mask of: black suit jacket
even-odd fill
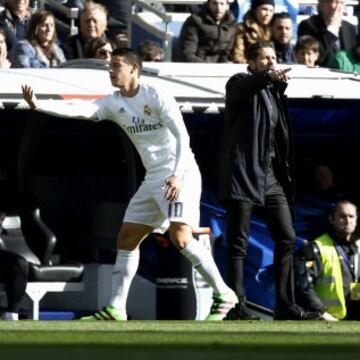
[[[286,83],[274,82],[275,91],[274,95],[277,99],[277,104],[270,104],[265,90],[269,82],[266,72],[253,73],[255,74],[238,73],[231,77],[226,86],[226,104],[224,129],[219,149],[219,195],[221,202],[229,199],[249,201],[258,205],[264,205],[265,199],[266,176],[270,158],[270,121],[271,106],[277,106],[279,114],[279,120],[276,126],[274,143],[277,162],[273,164],[276,177],[284,189],[290,208],[292,208],[294,192],[293,159],[293,139],[291,123],[289,117],[285,93]]]

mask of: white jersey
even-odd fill
[[[147,84],[141,83],[138,93],[133,97],[124,97],[118,90],[113,94],[93,102],[82,101],[80,106],[79,101],[66,104],[64,101],[38,101],[36,105],[38,110],[55,115],[88,119],[95,121],[106,120],[112,120],[122,127],[133,143],[141,158],[146,171],[146,177],[157,178],[173,175],[182,177],[184,172],[198,169],[193,154],[190,148],[189,137],[179,108],[174,98],[166,94],[161,93],[153,87]]]

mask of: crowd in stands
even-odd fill
[[[79,59],[87,57],[109,60],[111,52],[115,47],[124,45],[127,40],[127,25],[128,9],[127,2],[123,0],[117,1],[67,1],[66,5],[79,7],[80,11],[79,22],[79,34],[67,37],[61,41],[57,35],[55,16],[50,10],[35,10],[30,7],[30,0],[4,0],[3,9],[0,13],[1,67],[26,68],[48,68],[55,67],[68,60]]]
[[[315,13],[300,22],[296,34],[293,34],[293,20],[288,12],[275,12],[275,0],[251,0],[250,9],[245,13],[241,22],[234,22],[234,15],[227,0],[208,0],[200,11],[190,15],[183,25],[179,38],[180,60],[188,62],[224,62],[247,63],[246,52],[250,45],[261,40],[270,40],[274,42],[279,63],[296,64],[294,63],[304,64],[311,67],[316,66],[331,67],[342,70],[358,72],[359,58],[357,27],[344,19],[345,0],[319,0]]]
[[[328,67],[356,73],[360,72],[360,40],[356,26],[344,19],[345,0],[319,0],[316,8],[312,7],[308,17],[300,22],[295,33],[294,20],[288,12],[276,12],[276,0],[249,0],[249,8],[240,19],[236,1],[222,0],[208,0],[201,6],[187,6],[190,15],[184,22],[173,50],[173,61],[219,63],[247,63],[246,51],[250,45],[260,40],[273,40],[279,64],[303,64],[310,67],[319,66]],[[0,13],[0,67],[54,67],[67,60],[87,58],[101,58],[106,60],[111,53],[105,53],[117,47],[129,45],[127,31],[130,11],[126,0],[68,0],[62,3],[69,7],[78,7],[80,11],[78,23],[79,31],[77,35],[62,37],[56,35],[55,18],[49,11],[41,16],[36,15],[32,22],[32,17],[40,11],[31,7],[31,0],[2,0],[3,9]],[[164,61],[165,53],[160,44],[144,38],[138,48],[144,61]],[[167,7],[175,5],[162,5],[162,10],[166,11]],[[54,29],[50,30],[52,22]]]

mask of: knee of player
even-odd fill
[[[188,225],[180,223],[171,223],[171,225],[169,228],[170,237],[171,241],[176,248],[180,250],[184,249],[189,243],[192,239],[192,231],[191,229]]]

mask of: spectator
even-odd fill
[[[344,194],[335,183],[334,176],[333,172],[329,166],[325,165],[319,165],[315,168],[314,175],[314,182],[315,180],[314,193],[315,195],[322,200],[330,202],[335,202],[344,199]]]
[[[307,311],[320,311],[322,319],[330,321],[345,320],[360,320],[360,261],[360,242],[355,232],[357,223],[357,210],[355,204],[343,199],[336,204],[329,218],[331,229],[316,239],[303,246],[297,251],[295,260],[296,286],[296,294],[297,300]]]
[[[163,61],[164,57],[165,54],[163,49],[155,43],[151,41],[147,40],[146,40],[142,42],[141,42],[139,46],[136,48],[137,52],[142,59],[142,61],[159,62]]]
[[[83,58],[85,57],[85,50],[88,43],[91,39],[98,37],[102,37],[105,39],[109,39],[106,34],[107,24],[107,9],[102,5],[94,2],[90,0],[86,2],[80,14],[80,25],[79,34],[72,36],[61,45],[63,49],[67,60]]]
[[[343,20],[344,0],[318,0],[318,14],[314,15],[300,23],[298,29],[298,37],[305,35],[310,35],[319,41],[320,57],[318,61],[318,65],[328,67],[331,56],[336,52],[342,50],[351,50],[356,42],[356,30],[354,26],[347,21]]]
[[[329,67],[349,72],[354,72],[352,73],[360,74],[360,34],[358,34],[356,42],[353,48],[349,50],[344,50],[336,52],[330,59]]]
[[[319,51],[319,42],[313,37],[309,35],[304,35],[297,39],[295,46],[295,55],[298,63],[305,65],[309,67],[315,67],[320,54]]]
[[[272,41],[259,41],[249,46],[247,54],[249,63],[248,73],[237,73],[230,78],[226,85],[225,116],[224,132],[220,146],[219,191],[220,200],[225,204],[227,217],[228,258],[230,284],[237,294],[239,301],[238,305],[228,313],[227,320],[247,320],[254,319],[246,307],[244,283],[244,262],[246,257],[252,212],[257,210],[266,223],[274,242],[275,303],[274,320],[306,320],[316,318],[317,314],[307,313],[296,304],[294,296],[293,252],[295,237],[292,219],[293,198],[294,194],[292,137],[291,126],[284,93],[287,86],[287,73],[290,69],[277,69],[275,50]]]
[[[31,10],[29,6],[29,0],[7,0],[5,3],[4,10],[0,14],[0,28],[4,29],[6,36],[8,50],[10,51],[13,46],[16,42],[25,38],[29,24],[31,16]]]
[[[97,37],[90,40],[90,41],[87,45],[85,53],[86,58],[90,58],[103,59],[107,61],[110,61],[112,52],[114,50],[114,46],[111,41],[105,39],[101,37]]]
[[[208,0],[199,12],[188,17],[182,27],[178,43],[181,61],[190,62],[224,63],[229,61],[229,56],[233,46],[236,29],[236,19],[230,11],[228,0]]]
[[[117,47],[122,46],[126,46],[128,41],[127,32],[128,23],[130,14],[130,8],[128,0],[97,0],[97,2],[103,5],[107,8],[108,12],[108,27],[109,35],[115,43]]]
[[[31,18],[26,38],[16,43],[11,52],[11,60],[13,68],[49,68],[58,66],[61,63],[66,61],[63,51],[56,43],[57,39],[54,14],[46,10],[42,10],[33,14]]]
[[[128,0],[97,0],[96,2],[103,5],[108,11],[108,15],[107,20],[109,33],[111,38],[117,46],[122,46],[126,44],[128,40],[127,35],[127,29],[129,18],[129,5]],[[69,7],[77,7],[82,10],[84,8],[86,1],[84,0],[68,0],[65,4]]]
[[[236,63],[247,63],[246,52],[249,46],[260,40],[270,40],[271,35],[270,24],[274,11],[274,0],[252,0],[250,9],[244,16],[244,21],[238,25],[237,32],[235,38],[235,42],[231,57],[231,60]]]
[[[292,20],[290,14],[284,12],[274,14],[271,24],[271,38],[274,43],[278,63],[292,64],[297,62],[294,52],[294,47],[292,43]]]
[[[8,58],[7,46],[6,41],[6,35],[4,30],[2,29],[0,29],[0,69],[5,69],[10,68],[11,64]]]

